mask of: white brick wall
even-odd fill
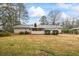
[[[25,29],[14,29],[14,33],[26,32],[25,31]]]
[[[31,34],[44,34],[44,31],[31,31]]]

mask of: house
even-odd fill
[[[14,32],[16,33],[25,32],[26,31],[31,33],[32,34],[45,34],[45,31],[48,30],[50,31],[51,34],[53,30],[57,30],[60,34],[61,32],[62,27],[57,25],[37,25],[37,27],[36,27],[32,25],[16,25],[18,26],[14,26]]]
[[[79,34],[79,27],[75,27],[77,28],[73,28],[71,29],[73,34]]]

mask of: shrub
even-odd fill
[[[69,33],[69,30],[67,29],[63,29],[62,32],[65,33]]]
[[[0,31],[0,37],[9,36],[11,36],[11,33],[9,32],[4,31]]]
[[[26,31],[25,30],[25,34],[30,34],[30,32]]]
[[[69,30],[69,33],[72,34],[73,34],[73,30]]]
[[[27,31],[23,32],[22,31],[18,33],[22,35],[29,34],[31,33]]]
[[[45,34],[48,35],[50,35],[50,30],[45,30]]]
[[[52,33],[54,35],[58,35],[59,33],[59,31],[57,30],[53,30]]]
[[[79,34],[79,31],[75,30],[73,30],[74,35],[75,34]]]
[[[0,30],[0,32],[3,32],[3,30]]]
[[[22,35],[25,34],[25,32],[21,32],[23,31],[20,32],[18,33]]]
[[[63,28],[62,33],[66,33],[69,34],[73,32],[72,30],[68,29],[64,29]]]

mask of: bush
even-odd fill
[[[30,34],[30,32],[26,31],[25,30],[25,34]]]
[[[79,34],[79,31],[75,30],[73,30],[73,34]]]
[[[21,32],[23,31],[20,32],[18,33],[22,35],[25,34],[25,32]]]
[[[45,34],[48,35],[50,35],[50,30],[45,30]]]
[[[24,35],[27,34],[31,34],[27,31],[23,32],[22,31],[18,34]]]
[[[9,32],[4,31],[0,31],[0,37],[9,36],[11,36],[11,33]]]
[[[2,30],[0,30],[0,32],[5,32]]]
[[[63,29],[62,32],[65,33],[69,33],[69,30],[67,29]]]
[[[72,30],[68,29],[64,29],[63,28],[62,33],[66,33],[69,34],[73,32]]]
[[[58,35],[59,33],[59,31],[57,30],[53,30],[52,33],[54,35]]]

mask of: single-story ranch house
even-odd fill
[[[26,32],[25,31],[32,33],[30,34],[45,34],[46,30],[47,31],[51,34],[52,34],[53,30],[57,30],[59,34],[60,32],[61,34],[61,31],[62,27],[57,25],[37,25],[36,27],[33,25],[16,25],[18,26],[14,26],[14,33]]]

